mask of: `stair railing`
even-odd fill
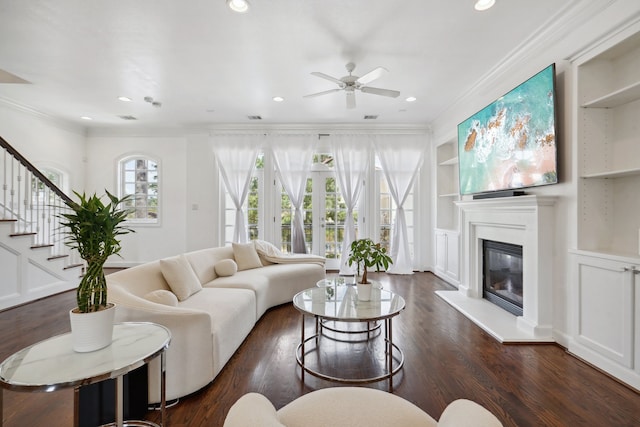
[[[12,236],[27,235],[33,235],[33,247],[51,247],[52,256],[71,256],[70,264],[77,258],[64,244],[64,233],[59,224],[59,215],[71,199],[48,178],[5,140],[0,136],[0,147],[2,147],[2,159],[0,163],[2,185],[0,197],[0,220],[15,222],[14,229]]]

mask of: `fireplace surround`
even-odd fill
[[[553,300],[552,295],[555,210],[555,197],[542,197],[534,195],[512,197],[460,201],[456,203],[461,212],[461,281],[457,291],[438,291],[437,294],[501,342],[553,342],[552,330]],[[495,305],[483,298],[482,255],[484,239],[522,246],[522,262],[523,300],[522,315],[515,315]]]

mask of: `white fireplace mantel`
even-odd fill
[[[552,305],[553,259],[555,219],[554,208],[556,197],[522,196],[462,201],[456,203],[460,209],[462,226],[461,271],[461,279],[458,291],[437,291],[439,295],[489,333],[502,342],[552,342]],[[523,316],[516,316],[482,298],[482,243],[483,239],[521,245],[523,250]]]

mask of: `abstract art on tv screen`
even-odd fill
[[[460,193],[464,195],[537,186],[558,183],[557,170],[555,64],[552,64],[466,120],[458,125],[458,148],[460,183]]]

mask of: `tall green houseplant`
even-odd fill
[[[78,251],[81,257],[86,263],[86,270],[77,289],[77,296],[78,311],[82,313],[96,312],[107,305],[107,287],[103,267],[109,256],[120,253],[121,248],[119,236],[135,231],[122,224],[131,210],[118,208],[122,203],[129,199],[129,195],[120,199],[106,191],[107,196],[110,202],[105,205],[95,193],[89,197],[74,191],[75,195],[79,198],[79,202],[69,201],[65,203],[71,212],[60,213],[62,227],[66,227],[66,235],[65,244],[69,247]]]
[[[360,275],[361,267],[362,265],[362,277],[360,283],[364,284],[368,283],[367,276],[367,268],[375,267],[378,273],[383,266],[386,271],[393,262],[391,258],[387,253],[386,248],[382,247],[380,243],[375,243],[369,238],[354,240],[350,246],[350,252],[348,260],[348,265],[351,266],[355,263],[357,266],[357,275]]]

